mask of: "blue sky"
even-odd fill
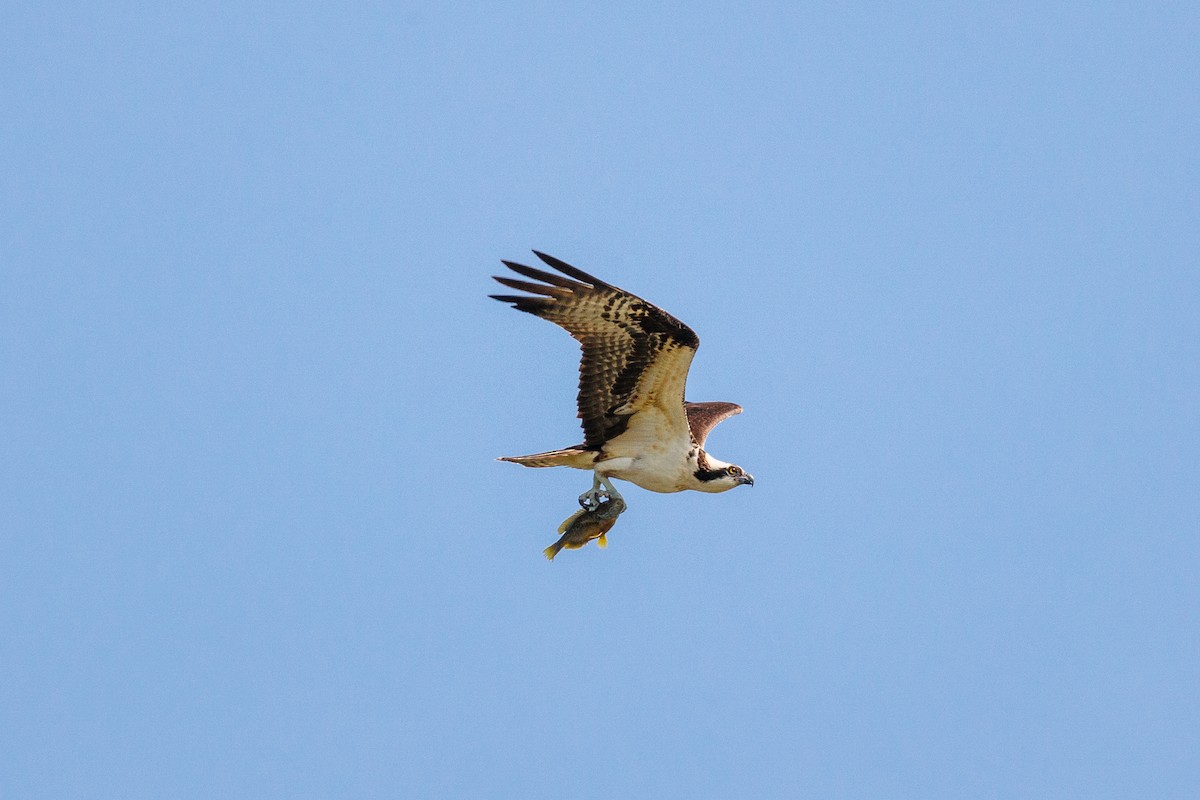
[[[0,587],[0,770],[7,797],[296,797],[732,798],[1193,797],[1200,780],[1200,415],[1200,110],[1200,15],[1191,4],[808,5],[526,4],[11,4],[0,35]],[[531,247],[552,253],[665,307],[700,333],[690,399],[739,401],[747,411],[714,432],[708,449],[753,471],[758,486],[721,495],[654,495],[631,486],[610,546],[541,557],[589,476],[568,470],[525,470],[493,458],[574,444],[575,343],[554,327],[486,299],[501,258],[528,260]]]

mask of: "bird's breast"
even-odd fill
[[[685,453],[652,450],[643,452],[634,457],[616,457],[599,462],[595,468],[603,474],[633,483],[647,490],[664,493],[678,492],[688,487],[690,474]]]

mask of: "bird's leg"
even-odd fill
[[[600,479],[605,491],[602,493],[608,496],[610,500],[624,500],[608,477],[605,476]]]
[[[616,490],[608,476],[601,476],[594,472],[592,489],[579,496],[579,503],[587,512],[593,512],[598,509],[603,501],[610,501],[615,498],[621,499],[620,495]]]
[[[602,480],[600,476],[594,472],[592,488],[579,496],[578,501],[581,507],[588,512],[592,512],[599,508],[602,493],[600,490]]]

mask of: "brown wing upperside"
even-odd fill
[[[594,449],[624,431],[634,413],[652,404],[668,410],[671,426],[683,431],[688,422],[683,403],[687,372],[700,341],[692,329],[655,305],[557,259],[534,250],[539,259],[567,277],[508,261],[502,262],[518,274],[541,283],[495,276],[502,285],[535,295],[491,295],[496,299],[561,326],[580,342],[582,350],[577,404],[585,435],[585,445]]]
[[[699,446],[704,447],[707,436],[716,425],[729,417],[739,414],[743,411],[742,406],[729,402],[686,402],[685,407],[687,419],[692,436]]]

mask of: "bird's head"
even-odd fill
[[[729,488],[741,485],[754,485],[754,480],[753,476],[737,465],[732,464],[724,468],[724,473],[723,480],[730,483]]]
[[[709,492],[722,492],[741,485],[754,485],[754,477],[738,465],[721,462],[707,455],[708,467],[699,469],[694,473],[699,485],[699,490]]]

